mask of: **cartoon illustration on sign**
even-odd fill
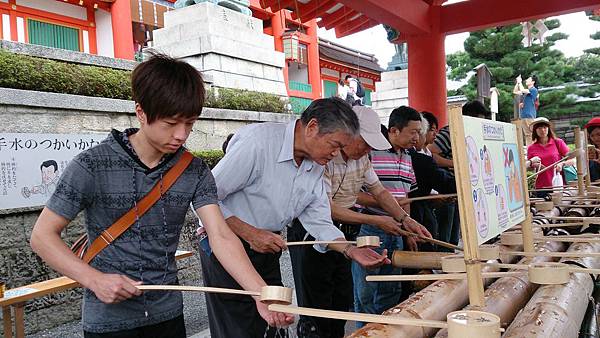
[[[503,144],[502,148],[504,161],[504,170],[506,181],[506,185],[508,192],[508,205],[510,210],[513,211],[523,207],[523,190],[521,177],[520,162],[517,151],[517,147],[516,144]]]
[[[500,228],[505,228],[508,224],[509,219],[508,212],[508,208],[506,194],[505,190],[502,184],[498,184],[495,188],[496,202],[496,207],[498,218]]]
[[[471,184],[474,185],[478,184],[480,167],[479,162],[479,155],[476,144],[473,138],[469,136],[470,137],[466,137],[467,150],[467,154],[469,162],[469,168]]]
[[[41,178],[41,184],[30,187],[24,187],[20,190],[24,198],[29,198],[33,195],[37,194],[41,194],[45,196],[51,195],[54,191],[56,187],[56,184],[60,176],[58,169],[58,163],[54,160],[47,160],[42,162],[40,166]]]
[[[488,195],[494,193],[495,184],[494,179],[494,175],[492,161],[489,149],[485,144],[480,152],[480,157],[482,161],[483,172],[482,177],[484,185],[485,191]]]
[[[475,209],[475,215],[477,227],[478,232],[481,237],[485,238],[489,231],[489,214],[487,202],[486,197],[482,189],[478,189],[477,191],[473,191],[473,197]]]

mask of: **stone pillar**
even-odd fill
[[[445,35],[441,33],[431,33],[427,36],[411,37],[408,40],[408,93],[410,106],[419,111],[431,111],[438,119],[440,127],[447,125],[447,120],[446,103],[447,99],[446,78],[445,39]]]
[[[134,60],[133,35],[131,9],[130,0],[116,0],[111,7],[111,16],[113,36],[114,52],[114,57],[131,60]]]

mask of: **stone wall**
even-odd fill
[[[4,40],[0,40],[0,48],[16,54],[21,54],[53,60],[79,64],[118,69],[125,70],[132,70],[137,64],[137,62],[129,60],[113,58],[109,57],[55,48],[38,45],[15,42]]]
[[[137,121],[133,113],[134,103],[129,101],[0,88],[0,113],[4,121],[0,125],[0,132],[21,133],[68,133],[109,132],[110,128],[122,129],[137,126]],[[0,210],[0,278],[6,282],[8,289],[52,278],[58,277],[58,274],[44,264],[31,250],[28,242],[32,228],[42,208],[25,208],[21,209]],[[220,149],[225,136],[250,123],[270,121],[277,122],[286,122],[293,118],[293,115],[269,113],[224,110],[205,108],[190,137],[187,148],[194,150]],[[80,318],[80,307],[81,289],[75,289],[45,297],[29,302],[26,307],[26,332],[31,333]],[[196,256],[180,262],[180,278],[182,282],[196,280],[200,275],[199,264]],[[182,234],[180,249],[190,250],[195,249],[194,233],[197,223],[191,213],[187,217],[186,225]],[[83,231],[81,215],[68,226],[63,236],[67,242],[72,243]]]

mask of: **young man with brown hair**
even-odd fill
[[[184,156],[185,150],[183,146],[202,110],[204,99],[204,83],[198,71],[188,64],[162,55],[156,55],[137,66],[132,74],[132,85],[136,116],[141,128],[131,128],[121,132],[113,130],[101,144],[81,153],[70,162],[59,181],[55,191],[38,218],[31,236],[31,246],[52,268],[78,282],[85,288],[82,322],[85,337],[186,337],[181,292],[169,291],[154,291],[142,294],[136,287],[142,284],[178,284],[175,254],[190,201],[201,219],[213,246],[213,252],[230,274],[247,290],[259,290],[265,283],[252,266],[239,241],[226,224],[217,203],[217,192],[213,177],[205,162],[195,157],[170,188],[163,190],[163,176]],[[135,211],[135,222],[120,236],[116,238],[88,264],[76,257],[61,238],[61,233],[81,211],[85,211],[85,228],[91,243],[98,237],[104,238],[111,224],[131,210]],[[272,325],[283,325],[291,320],[285,314],[269,312],[265,305],[256,300],[257,311]],[[157,184],[160,188],[160,199],[145,213],[139,212],[138,202]]]

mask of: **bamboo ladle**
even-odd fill
[[[286,245],[289,246],[307,245],[322,244],[354,244],[358,247],[380,247],[380,240],[378,236],[361,236],[357,237],[356,241],[303,241],[287,242]]]
[[[141,285],[136,286],[139,290],[146,291],[155,291],[159,290],[166,291],[183,291],[204,292],[211,293],[232,294],[254,296],[258,296],[261,302],[269,304],[271,303],[288,304],[292,304],[292,289],[290,288],[279,286],[263,286],[260,291],[251,291],[234,289],[211,287],[185,286],[181,285]]]

